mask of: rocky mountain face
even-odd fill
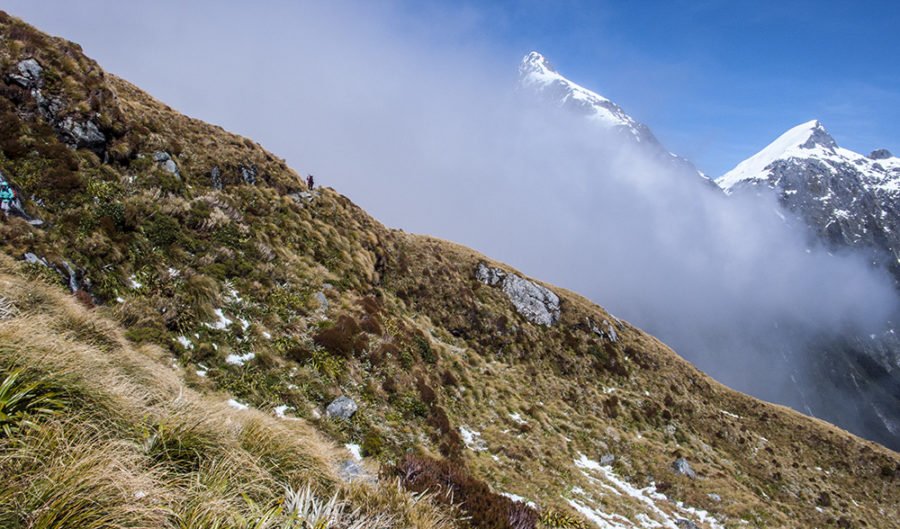
[[[519,68],[520,86],[538,95],[545,100],[557,105],[575,114],[583,116],[602,129],[612,130],[626,138],[654,158],[670,166],[676,172],[700,177],[705,181],[709,180],[690,161],[666,150],[648,127],[630,116],[615,102],[568,79],[556,71],[547,59],[540,53],[532,51],[522,59]]]
[[[831,425],[727,389],[700,372],[659,341],[575,293],[538,281],[457,244],[386,228],[332,188],[308,188],[299,174],[257,143],[178,113],[122,79],[107,74],[75,44],[51,37],[0,12],[0,174],[21,196],[20,213],[0,221],[0,381],[20,377],[59,401],[3,415],[0,442],[0,527],[58,527],[73,519],[86,526],[266,528],[292,514],[304,486],[326,499],[344,490],[346,514],[365,515],[364,527],[492,529],[580,528],[895,527],[900,515],[900,455]]]
[[[840,147],[819,122],[814,120],[797,126],[785,133],[764,149],[716,180],[725,192],[731,194],[767,188],[775,191],[784,208],[798,215],[819,239],[836,249],[851,248],[868,253],[873,261],[888,268],[900,283],[900,172],[900,160],[883,148],[865,156]]]
[[[819,121],[813,120],[790,129],[762,150],[716,180],[717,184],[729,195],[774,192],[785,210],[796,215],[797,228],[808,230],[813,238],[836,251],[852,251],[862,253],[875,265],[889,270],[900,286],[900,160],[883,148],[865,156],[840,147]],[[900,447],[900,343],[894,329],[895,316],[880,332],[864,336],[846,336],[842,339],[818,344],[819,360],[810,375],[826,384],[839,386],[857,396],[856,411],[861,419],[882,432],[876,437],[889,446]],[[808,411],[829,419],[830,410],[818,406]]]

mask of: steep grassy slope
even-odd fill
[[[23,197],[22,212],[0,224],[6,254],[27,261],[20,268],[6,263],[4,294],[24,314],[4,326],[30,325],[29,344],[1,349],[3,376],[24,367],[41,380],[59,371],[57,355],[33,353],[63,340],[79,341],[93,352],[79,372],[79,399],[102,400],[66,422],[56,414],[9,437],[3,454],[44,446],[38,435],[78,441],[102,432],[104,443],[134,444],[136,427],[171,420],[220,428],[222,406],[194,405],[189,420],[171,403],[130,403],[125,413],[101,402],[115,378],[125,393],[176,394],[182,382],[191,398],[206,403],[231,397],[257,410],[229,412],[223,446],[200,444],[203,461],[225,465],[262,456],[239,441],[255,428],[300,428],[298,445],[278,452],[305,461],[293,478],[261,463],[235,466],[255,472],[252,505],[271,506],[287,479],[294,488],[310,482],[326,493],[338,487],[330,444],[356,443],[370,466],[380,462],[383,482],[396,478],[410,490],[438,492],[439,514],[384,485],[361,501],[368,511],[440,525],[442,515],[462,527],[579,527],[590,521],[602,527],[898,527],[900,516],[900,456],[814,419],[727,390],[696,370],[662,344],[577,295],[519,277],[516,290],[478,273],[479,267],[498,277],[515,271],[449,242],[386,229],[332,189],[307,190],[297,174],[253,142],[181,115],[122,80],[106,74],[74,44],[46,36],[5,14],[0,17],[0,170]],[[176,521],[186,487],[159,479],[160,495],[174,498],[161,513],[137,510],[121,526],[149,526]],[[148,455],[132,447],[116,453],[119,466],[137,479],[156,480]],[[64,326],[73,313],[107,327],[101,344]],[[541,325],[513,302],[524,294],[539,307],[558,304],[558,314]],[[323,408],[341,394],[353,398],[360,409],[348,420],[327,417]],[[0,499],[32,495],[33,482],[6,481]],[[258,516],[229,489],[221,492],[243,517]],[[26,516],[21,499],[11,515],[22,527],[44,527]],[[71,290],[84,308],[60,300],[51,288]],[[43,293],[44,302],[22,302],[21,290]],[[302,421],[266,419],[261,412],[292,415]],[[693,471],[675,473],[674,461],[687,460]],[[65,305],[66,311],[43,309],[48,304]]]

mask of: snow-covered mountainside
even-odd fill
[[[697,170],[690,161],[666,150],[647,126],[631,117],[615,102],[568,79],[556,71],[547,59],[540,53],[533,51],[524,57],[519,67],[520,83],[524,88],[529,89],[568,110],[584,116],[604,129],[611,129],[621,133],[646,149],[652,154],[681,170],[701,176],[705,181],[707,176]]]
[[[900,159],[883,149],[877,150],[866,156],[838,146],[819,121],[813,120],[792,128],[762,150],[715,181],[730,195],[762,186],[776,190],[783,206],[801,217],[809,227],[827,243],[836,248],[851,247],[873,252],[873,258],[888,267],[896,279],[900,280],[900,208]]]

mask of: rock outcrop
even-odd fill
[[[558,296],[548,289],[514,274],[480,263],[476,269],[476,279],[489,286],[499,286],[513,304],[519,314],[532,323],[547,326],[557,323],[560,317],[560,301]]]

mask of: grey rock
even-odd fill
[[[211,184],[215,190],[223,190],[224,186],[221,175],[221,171],[218,166],[214,166],[210,172],[210,176]]]
[[[300,192],[290,193],[288,196],[297,203],[301,205],[308,203],[312,201],[314,197],[313,193],[305,191]]]
[[[320,291],[313,294],[320,307],[324,310],[328,310],[329,306],[329,301],[324,292]]]
[[[479,263],[475,272],[476,279],[489,286],[500,286],[519,314],[532,323],[547,326],[557,323],[560,317],[560,301],[557,295],[545,287],[538,285],[515,274],[507,273],[499,269],[490,267],[483,263]]]
[[[615,456],[611,454],[606,454],[602,455],[599,462],[600,462],[601,466],[608,466],[612,465],[615,461]]]
[[[342,396],[336,399],[326,407],[326,416],[330,418],[333,417],[345,420],[349,420],[354,415],[358,409],[358,405],[350,397]]]
[[[344,481],[349,482],[359,481],[372,482],[376,481],[376,477],[365,471],[365,470],[361,465],[354,461],[350,460],[345,460],[339,464],[338,471],[339,475]]]
[[[31,58],[18,62],[17,67],[18,73],[11,74],[9,78],[21,86],[28,89],[39,88],[43,85],[43,69],[35,59]]]
[[[72,294],[80,290],[80,285],[78,280],[77,273],[73,268],[66,260],[62,263],[68,277],[68,285]]]
[[[885,149],[878,149],[871,152],[867,157],[874,160],[881,160],[891,158],[894,156],[889,150]]]
[[[710,500],[714,502],[721,502],[721,496],[717,494],[713,493],[706,494]]]
[[[33,253],[29,252],[24,254],[24,259],[27,263],[40,265],[46,267],[50,266],[44,258],[40,258]]]
[[[75,147],[95,149],[104,147],[106,143],[106,137],[99,129],[97,125],[91,120],[77,121],[70,116],[63,119],[57,126],[58,130],[63,135],[65,142]]]
[[[172,157],[169,153],[162,151],[157,151],[153,153],[153,158],[161,168],[181,179],[181,175],[177,165]]]
[[[685,458],[678,458],[673,462],[672,467],[673,470],[676,474],[683,475],[691,479],[696,479],[697,475],[688,462]]]
[[[258,169],[256,165],[251,164],[247,166],[243,165],[239,167],[242,179],[245,183],[251,185],[255,185],[257,182]]]
[[[693,521],[686,519],[678,519],[675,524],[681,529],[700,529]]]

